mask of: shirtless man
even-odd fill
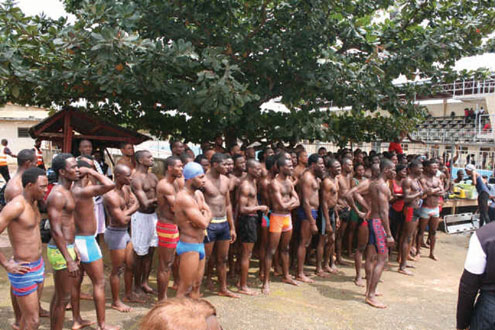
[[[130,168],[133,173],[136,167],[136,162],[135,157],[134,148],[133,144],[125,142],[121,144],[120,149],[122,156],[117,162],[116,165],[120,164],[125,165]]]
[[[323,176],[325,168],[323,158],[317,154],[312,154],[308,159],[308,167],[301,175],[298,182],[300,195],[301,204],[297,210],[298,221],[300,221],[300,239],[298,249],[298,260],[296,280],[308,283],[315,282],[304,274],[304,266],[306,255],[306,250],[310,243],[313,235],[318,233],[320,241],[324,244],[326,231],[325,226],[326,222],[324,217],[318,218],[319,200],[319,194],[320,182]],[[321,255],[319,255],[320,260],[317,260],[317,264],[322,264]],[[321,271],[317,275],[322,276],[325,274]],[[320,224],[316,224],[319,220]]]
[[[376,289],[388,258],[388,247],[394,246],[394,241],[389,224],[389,202],[391,198],[391,193],[387,182],[395,177],[395,166],[389,159],[382,159],[380,166],[380,175],[377,179],[370,183],[369,191],[371,204],[370,205],[370,217],[368,221],[369,239],[366,258],[367,278],[366,277],[367,286],[365,302],[376,308],[386,308],[386,305],[380,302],[376,298]]]
[[[94,197],[102,195],[113,189],[115,185],[109,178],[93,169],[91,165],[84,161],[80,160],[76,163],[79,167],[80,179],[73,184],[72,191],[75,203],[74,214],[74,219],[76,231],[75,241],[74,242],[80,258],[82,269],[87,273],[93,284],[93,299],[95,304],[97,316],[98,329],[119,329],[119,327],[110,326],[105,323],[105,294],[104,289],[105,283],[102,254],[99,246],[95,239],[95,235],[97,228],[97,224],[94,209]],[[71,301],[74,322],[73,329],[79,328],[80,314],[80,291],[83,277],[81,275],[75,282],[73,287]],[[93,180],[94,184],[89,183]]]
[[[272,205],[272,213],[270,214],[269,241],[265,258],[264,273],[262,292],[267,296],[270,291],[269,285],[271,268],[273,257],[280,243],[281,256],[283,272],[282,282],[294,285],[299,285],[292,278],[289,273],[289,245],[292,235],[292,230],[291,211],[299,206],[299,199],[290,178],[293,174],[293,168],[292,161],[287,159],[287,157],[279,157],[277,161],[278,175],[271,181],[270,188],[270,198]]]
[[[36,166],[37,160],[36,155],[33,149],[23,149],[18,153],[17,158],[18,169],[14,176],[8,181],[4,193],[4,198],[6,203],[10,202],[15,197],[22,194],[23,190],[22,181],[22,175],[24,171],[28,169]],[[19,326],[21,316],[20,313],[19,307],[15,298],[15,296],[11,289],[11,297],[12,305],[14,310],[15,318],[14,328]],[[48,311],[44,310],[40,305],[39,307],[40,317],[48,317],[49,315]],[[40,291],[39,298],[41,298],[41,294],[44,282],[38,285]]]
[[[247,281],[249,268],[249,264],[253,247],[257,240],[258,223],[259,213],[267,214],[269,210],[267,205],[258,205],[256,181],[259,177],[261,173],[261,166],[259,162],[251,158],[247,163],[247,175],[240,183],[238,200],[239,214],[238,228],[239,232],[239,239],[242,244],[241,261],[241,276],[239,286],[239,292],[248,295],[254,295],[253,291],[249,289]]]
[[[327,174],[321,183],[320,192],[320,207],[322,215],[325,220],[326,236],[326,240],[319,240],[317,248],[317,259],[316,272],[317,274],[322,272],[335,273],[337,272],[333,259],[335,236],[335,231],[338,226],[337,215],[335,210],[338,200],[338,196],[339,186],[337,177],[341,172],[341,167],[339,162],[333,158],[327,158],[325,164],[327,170]],[[323,267],[321,262],[323,256]]]
[[[201,166],[196,163],[188,163],[183,170],[183,174],[185,181],[185,187],[178,192],[175,201],[175,218],[180,231],[180,237],[177,246],[177,253],[180,259],[179,266],[179,275],[180,279],[177,292],[176,297],[181,298],[189,294],[190,298],[197,299],[200,297],[200,288],[205,266],[205,249],[203,241],[205,236],[205,231],[212,218],[212,214],[200,190],[205,184],[205,175]]]
[[[231,203],[233,206],[234,226],[238,229],[238,222],[239,206],[237,202],[238,191],[241,180],[245,177],[246,173],[246,161],[244,156],[239,154],[232,155],[233,161],[233,168],[232,172],[228,175],[230,182]],[[233,278],[239,273],[240,269],[240,256],[241,252],[240,247],[240,242],[237,241],[230,247],[229,252],[229,268],[228,277]],[[236,263],[234,263],[234,258],[236,259]]]
[[[129,312],[133,309],[122,302],[119,295],[120,287],[120,275],[125,269],[125,301],[142,302],[132,294],[132,279],[133,275],[132,262],[132,247],[129,243],[131,238],[128,233],[128,229],[132,214],[138,210],[139,206],[137,199],[131,191],[130,186],[132,171],[127,165],[119,164],[114,168],[114,176],[115,188],[104,195],[103,200],[104,205],[109,217],[109,225],[106,229],[104,236],[104,240],[108,247],[112,264],[112,270],[110,276],[110,283],[112,295],[112,303],[111,307],[121,312]]]
[[[23,192],[14,198],[5,206],[0,214],[0,234],[7,228],[10,242],[13,250],[13,257],[9,260],[0,252],[0,263],[7,271],[12,290],[19,308],[21,317],[18,329],[39,329],[39,305],[40,285],[44,279],[44,262],[42,256],[42,246],[39,226],[41,218],[37,203],[43,199],[47,191],[48,179],[42,169],[36,167],[25,170],[21,177]]]
[[[228,256],[229,246],[236,240],[236,234],[233,219],[233,215],[230,197],[229,180],[226,175],[227,173],[227,165],[226,167],[227,155],[220,153],[215,153],[211,159],[211,167],[206,176],[206,182],[204,186],[204,197],[213,215],[213,218],[207,229],[207,234],[204,240],[206,253],[206,264],[213,253],[213,249],[216,245],[216,265],[220,288],[218,294],[229,297],[237,298],[239,297],[227,289],[227,274],[226,267]]]
[[[418,211],[422,202],[423,191],[420,181],[423,171],[423,166],[421,162],[417,160],[413,160],[409,165],[409,175],[403,180],[402,187],[404,195],[404,221],[399,240],[399,268],[398,272],[405,275],[413,275],[413,273],[407,269],[408,267],[407,262],[411,248],[412,238],[418,223]]]
[[[356,252],[354,255],[355,267],[356,275],[354,281],[355,286],[365,287],[361,274],[362,262],[363,255],[368,243],[369,238],[368,221],[368,216],[372,203],[370,191],[370,186],[373,181],[377,180],[380,174],[380,165],[375,163],[371,165],[370,171],[372,176],[368,179],[363,179],[358,185],[353,187],[346,195],[345,197],[349,205],[358,215],[361,222],[358,224],[357,237],[357,247]],[[358,204],[363,208],[361,209],[357,206]],[[366,277],[368,277],[368,273],[366,273]]]
[[[270,192],[271,182],[274,178],[276,174],[274,170],[276,168],[274,165],[275,161],[275,157],[273,155],[265,158],[265,167],[267,171],[267,175],[265,176],[261,175],[257,181],[258,185],[259,197],[259,203],[262,205],[267,205],[269,208],[271,210],[271,201]],[[264,276],[264,270],[266,251],[268,246],[270,221],[269,218],[271,211],[269,211],[268,214],[263,214],[261,221],[261,236],[259,248],[259,256],[260,260],[259,273],[260,280],[264,281],[263,280]]]
[[[71,293],[75,280],[80,276],[79,259],[74,246],[75,234],[75,229],[74,214],[75,202],[71,190],[73,183],[79,179],[79,170],[76,159],[70,154],[63,153],[56,156],[52,162],[52,168],[58,178],[58,182],[51,191],[47,199],[47,210],[50,223],[50,228],[52,237],[47,247],[47,257],[54,271],[54,281],[55,291],[50,306],[50,318],[52,330],[59,330],[63,328],[66,307],[69,303],[71,298]],[[73,328],[78,329],[91,325],[95,322],[81,320],[74,320]]]
[[[308,165],[308,156],[306,151],[302,150],[297,152],[297,161],[298,161],[297,165],[294,169],[293,176],[296,180],[295,184],[297,185],[297,181],[306,169]]]
[[[135,292],[139,294],[144,292],[150,294],[154,292],[152,288],[148,285],[148,280],[151,270],[154,248],[158,246],[158,238],[156,230],[157,220],[157,215],[155,211],[157,205],[156,188],[158,180],[155,174],[148,171],[153,165],[153,158],[152,153],[146,150],[136,152],[136,161],[137,165],[136,170],[132,177],[131,186],[133,192],[136,196],[140,205],[139,210],[132,215],[131,220],[131,240],[135,254],[135,263],[134,268]]]
[[[353,161],[349,158],[344,158],[342,161],[342,174],[338,177],[339,183],[339,201],[337,207],[339,217],[340,221],[340,226],[337,230],[336,243],[336,263],[341,265],[345,264],[342,259],[342,245],[343,237],[346,232],[347,225],[350,219],[350,208],[345,197],[348,192],[351,188],[351,184],[353,168]],[[349,255],[352,251],[348,251]]]
[[[173,156],[179,157],[184,153],[185,149],[184,145],[181,141],[177,140],[173,140],[175,141],[171,141],[170,146],[171,151]]]
[[[432,160],[423,162],[424,172],[420,180],[425,196],[422,207],[418,210],[420,220],[416,245],[416,253],[418,257],[420,254],[421,243],[423,242],[424,232],[427,226],[429,226],[430,254],[429,257],[434,260],[438,260],[434,254],[434,250],[436,241],[436,233],[438,226],[440,213],[439,208],[439,202],[444,193],[442,181],[437,175],[438,167],[438,163],[434,160]]]
[[[157,210],[158,220],[156,228],[159,241],[158,243],[159,263],[157,279],[158,289],[158,301],[166,299],[170,275],[174,261],[177,244],[179,237],[179,233],[174,212],[174,208],[176,196],[183,187],[182,175],[183,169],[182,161],[177,156],[172,156],[165,159],[166,172],[165,177],[158,182],[157,189],[157,199],[158,205]]]

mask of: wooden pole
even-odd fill
[[[63,152],[68,153],[70,153],[72,148],[72,132],[73,134],[71,123],[71,111],[69,110],[65,112],[64,121],[64,137]]]

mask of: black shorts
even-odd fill
[[[259,220],[259,216],[253,214],[251,215],[242,215],[239,217],[238,228],[238,237],[241,243],[255,243],[257,240],[257,233]]]

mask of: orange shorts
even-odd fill
[[[283,214],[271,213],[270,216],[270,223],[269,232],[277,232],[275,233],[286,232],[292,230],[292,227],[291,214]]]

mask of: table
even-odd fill
[[[471,206],[475,207],[478,205],[477,200],[463,199],[446,199],[443,205],[443,209],[447,208],[451,208],[451,213],[449,214],[456,214],[456,211],[457,207],[462,207]]]

